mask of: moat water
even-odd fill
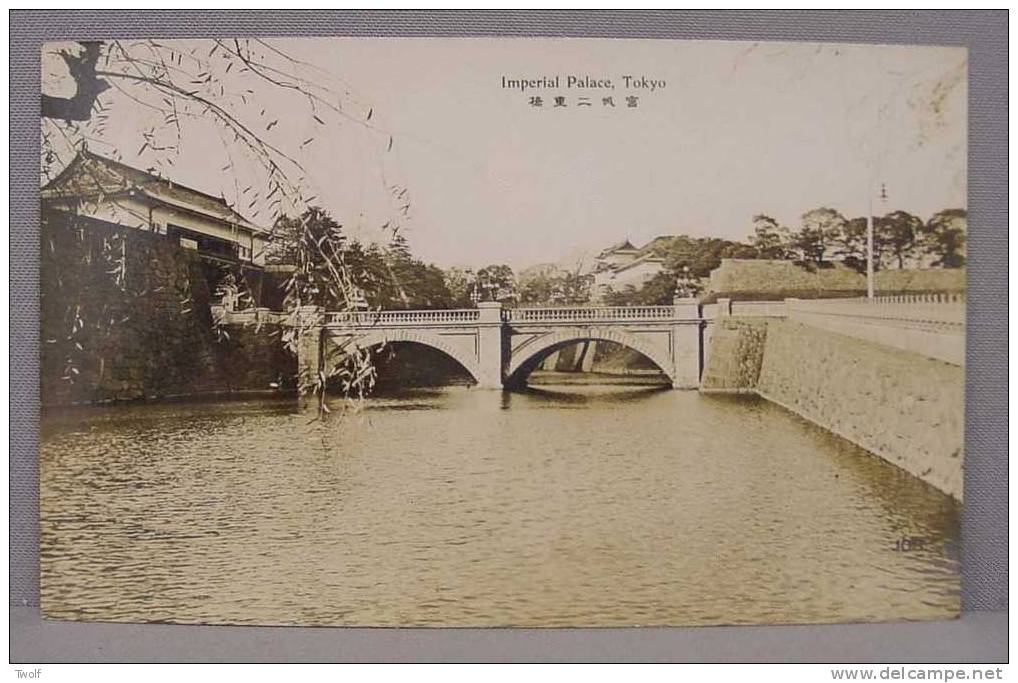
[[[72,619],[256,624],[526,626],[733,624],[944,618],[959,610],[959,506],[952,499],[894,467],[765,401],[641,387],[547,385],[525,393],[503,393],[459,387],[406,391],[369,398],[354,412],[337,400],[325,421],[298,410],[292,399],[138,405],[62,411],[44,417],[41,453],[42,601],[48,617]]]

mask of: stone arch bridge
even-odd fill
[[[522,386],[528,376],[548,355],[568,345],[584,341],[611,341],[635,350],[653,362],[676,388],[697,388],[701,372],[704,323],[696,299],[678,299],[671,306],[524,308],[503,308],[498,302],[482,302],[474,309],[348,312],[328,312],[308,307],[301,312],[298,364],[300,372],[317,374],[347,353],[389,343],[412,342],[438,349],[457,361],[475,380],[479,388],[502,389]],[[284,321],[272,312],[242,311],[224,313],[227,323]],[[242,318],[253,315],[250,322]]]

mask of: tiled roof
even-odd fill
[[[652,254],[647,254],[622,265],[617,266],[612,269],[615,273],[623,272],[640,265],[649,263],[662,264],[664,263],[664,259]]]
[[[662,250],[666,250],[676,239],[676,237],[672,235],[662,235],[657,237],[656,237],[639,249],[639,253],[642,255],[655,253]]]
[[[107,196],[133,191],[143,194],[153,200],[173,207],[208,215],[257,233],[269,233],[266,229],[256,225],[232,209],[222,197],[216,197],[183,185],[150,172],[141,170],[88,151],[81,151],[60,174],[40,190],[42,199]]]
[[[604,256],[613,253],[623,251],[636,251],[636,247],[627,239],[626,240],[611,246],[602,251],[598,256]]]

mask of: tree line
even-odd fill
[[[865,217],[847,218],[835,209],[821,207],[804,213],[797,229],[781,225],[772,217],[761,213],[753,217],[753,233],[749,242],[761,258],[794,260],[819,266],[837,260],[860,272],[866,272],[867,252],[867,221]],[[933,267],[958,268],[965,265],[965,237],[967,226],[967,212],[962,209],[946,209],[935,214],[926,221],[906,211],[898,210],[873,219],[873,238],[874,268],[878,270],[890,267],[902,268],[928,265]]]
[[[310,302],[330,310],[349,310],[353,308],[402,309],[450,308],[460,303],[446,285],[445,274],[441,268],[423,262],[412,255],[408,242],[401,234],[395,234],[387,245],[365,244],[346,235],[342,226],[324,209],[313,205],[297,217],[281,216],[275,223],[266,258],[267,263],[297,267],[285,282],[288,292],[299,292]],[[342,269],[344,276],[340,278],[331,273],[335,269]]]
[[[837,261],[860,272],[866,272],[866,218],[846,218],[834,209],[823,207],[804,213],[795,230],[762,213],[753,217],[753,233],[746,242],[710,237],[677,236],[658,240],[650,253],[663,261],[661,271],[637,287],[629,286],[619,291],[594,292],[592,273],[552,266],[533,267],[517,273],[506,264],[491,264],[476,270],[456,267],[444,269],[414,257],[405,238],[397,233],[387,245],[365,244],[348,237],[340,224],[321,207],[312,207],[296,218],[284,216],[276,222],[267,262],[277,264],[305,263],[287,284],[330,310],[347,310],[350,306],[375,309],[425,309],[470,307],[481,301],[499,300],[508,305],[585,305],[597,299],[608,305],[649,305],[669,303],[680,286],[695,295],[724,258],[789,260],[809,268],[830,267]],[[965,264],[966,211],[948,208],[925,221],[902,210],[874,219],[874,264],[876,269],[921,266],[956,268]],[[329,270],[342,266],[347,277],[338,279]],[[337,287],[335,283],[348,281],[348,287]]]
[[[784,226],[771,216],[759,214],[752,218],[752,233],[747,242],[678,236],[660,247],[655,255],[664,259],[663,270],[638,287],[628,286],[619,291],[608,291],[603,298],[607,305],[653,305],[670,303],[679,285],[693,295],[702,291],[710,272],[719,266],[723,258],[786,260],[810,269],[831,267],[837,262],[864,274],[867,268],[867,222],[865,217],[847,218],[836,209],[821,207],[803,213],[797,227]],[[964,209],[944,209],[925,220],[900,209],[874,219],[874,269],[927,267],[944,268],[959,268],[965,265],[967,214]]]
[[[385,245],[363,243],[346,235],[342,226],[326,210],[316,206],[306,210],[298,217],[283,216],[276,221],[266,257],[267,264],[295,267],[296,271],[287,278],[284,287],[330,310],[346,310],[351,307],[378,309],[427,309],[471,307],[480,301],[501,301],[510,305],[581,304],[590,301],[592,277],[577,272],[549,266],[518,274],[507,264],[491,264],[478,269],[454,267],[444,269],[414,257],[405,238],[398,233]],[[346,277],[342,281],[330,272],[341,267]],[[339,287],[335,283],[349,280],[350,287]]]

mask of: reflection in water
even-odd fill
[[[912,477],[764,401],[630,387],[544,386],[515,394],[461,388],[416,390],[373,397],[357,412],[338,410],[324,422],[314,421],[285,401],[144,405],[73,411],[45,417],[42,450],[42,595],[45,614],[59,618],[264,624],[531,626],[769,623],[947,617],[959,608],[958,550],[959,508],[952,500]],[[924,550],[896,553],[894,542],[907,536],[926,539]]]

